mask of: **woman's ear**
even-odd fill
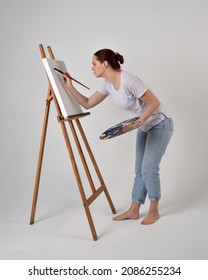
[[[107,68],[108,67],[108,63],[109,62],[105,61],[103,63],[104,68]]]

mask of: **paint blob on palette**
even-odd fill
[[[100,139],[103,140],[105,140],[113,138],[123,134],[127,132],[129,132],[139,127],[137,122],[139,118],[140,117],[136,117],[124,121],[120,123],[115,125],[108,129],[100,135]]]

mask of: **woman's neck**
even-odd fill
[[[120,85],[120,82],[121,70],[108,69],[103,76],[103,78],[104,78],[110,82],[111,83],[112,83],[115,89],[119,89]]]

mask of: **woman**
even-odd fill
[[[120,65],[124,62],[123,56],[109,49],[102,49],[95,53],[92,60],[92,71],[97,78],[105,78],[104,82],[101,88],[88,98],[83,95],[76,90],[71,81],[70,76],[67,72],[63,75],[63,79],[70,93],[73,95],[80,105],[87,109],[91,108],[97,105],[110,95],[117,106],[129,112],[132,118],[139,115],[138,124],[136,147],[135,178],[132,193],[132,202],[128,210],[122,214],[114,218],[115,222],[127,219],[139,219],[139,212],[141,204],[144,204],[147,194],[150,201],[150,205],[149,210],[146,216],[141,222],[141,224],[147,225],[155,222],[159,217],[159,211],[158,207],[161,196],[159,172],[159,165],[173,132],[173,122],[166,110],[153,93],[139,78],[122,70]]]

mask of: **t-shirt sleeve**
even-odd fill
[[[106,82],[105,80],[98,91],[102,94],[105,95],[109,95],[109,92],[107,88]]]
[[[137,78],[133,81],[132,82],[130,86],[131,93],[137,98],[139,98],[144,95],[144,94],[149,88],[141,79]]]

